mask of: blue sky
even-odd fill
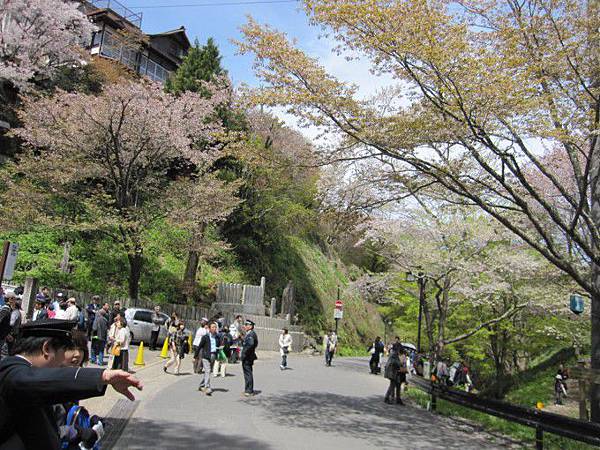
[[[254,86],[260,84],[254,75],[252,67],[253,55],[236,55],[236,47],[230,40],[241,39],[240,27],[246,23],[247,16],[251,15],[259,23],[268,24],[275,29],[285,32],[289,38],[296,38],[298,46],[311,56],[317,58],[322,66],[331,74],[341,80],[356,84],[360,97],[367,97],[376,93],[380,88],[394,81],[389,77],[377,78],[369,72],[370,63],[363,59],[347,61],[345,57],[331,51],[334,43],[327,39],[319,39],[322,30],[309,24],[308,17],[301,8],[302,2],[221,6],[150,8],[135,8],[139,6],[208,4],[230,2],[251,2],[254,0],[117,0],[122,4],[137,12],[143,12],[142,29],[147,33],[157,33],[185,26],[188,36],[192,42],[197,38],[203,44],[210,37],[214,38],[223,56],[222,63],[227,70],[235,86],[244,83]],[[298,128],[297,120],[282,108],[273,108],[273,112],[290,126]],[[313,127],[301,129],[302,133],[315,141],[320,132]]]
[[[267,23],[295,37],[308,48],[314,45],[318,37],[318,29],[309,26],[307,16],[300,8],[300,3],[249,4],[250,5],[158,8],[134,8],[140,6],[206,4],[238,1],[243,2],[252,0],[118,0],[123,4],[136,12],[143,11],[142,29],[148,33],[160,32],[184,26],[191,41],[198,38],[201,43],[205,43],[208,37],[214,37],[223,56],[223,65],[229,72],[235,84],[245,82],[254,85],[256,81],[252,72],[252,56],[236,56],[236,48],[229,40],[240,38],[239,28],[246,22],[246,16],[250,14],[261,23]]]

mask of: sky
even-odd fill
[[[331,52],[331,42],[318,38],[321,30],[309,24],[308,18],[301,8],[301,2],[294,1],[283,3],[257,4],[252,0],[118,0],[133,11],[143,13],[142,26],[143,31],[150,34],[174,29],[184,26],[191,41],[197,38],[202,45],[210,36],[215,40],[222,54],[222,64],[228,71],[234,85],[245,83],[255,86],[259,83],[254,76],[252,68],[252,55],[237,55],[232,39],[241,39],[240,27],[245,24],[249,14],[260,23],[264,23],[288,34],[289,38],[297,38],[298,46],[314,57],[318,58],[323,66],[332,74],[345,81],[356,83],[364,95],[373,94],[382,83],[373,81],[373,77],[369,71],[369,65],[366,61],[349,62],[343,57]],[[243,5],[218,5],[218,3],[246,3]],[[184,7],[174,7],[174,5],[188,5]],[[207,6],[189,6],[194,4]],[[155,6],[170,6],[164,8]]]
[[[375,94],[379,89],[392,81],[389,77],[377,78],[369,72],[370,63],[363,59],[349,61],[342,55],[332,52],[334,43],[327,38],[319,38],[323,30],[311,25],[300,1],[276,0],[276,3],[259,3],[272,0],[117,0],[122,4],[137,13],[142,12],[142,30],[149,34],[163,32],[184,26],[191,43],[196,39],[202,44],[211,36],[218,46],[222,56],[222,65],[228,72],[235,87],[243,83],[253,86],[259,85],[252,68],[253,55],[237,55],[237,48],[232,40],[242,40],[240,29],[247,21],[248,15],[252,16],[258,23],[267,24],[276,29],[285,32],[290,39],[295,39],[299,47],[312,57],[316,57],[327,72],[341,80],[355,84],[358,88],[358,95],[364,98]],[[299,127],[297,119],[279,107],[270,110],[289,126],[301,132],[316,144],[326,144],[334,142],[333,135],[326,138],[321,136],[320,130],[314,127]],[[242,3],[234,5],[219,5],[219,3]]]
[[[252,57],[236,55],[236,48],[230,39],[241,39],[239,28],[246,22],[246,16],[250,15],[260,22],[269,24],[288,33],[305,45],[312,46],[317,39],[319,33],[316,28],[309,26],[307,16],[300,8],[300,3],[296,2],[261,4],[251,4],[253,0],[118,0],[134,11],[143,13],[142,28],[145,33],[156,33],[178,28],[183,25],[191,42],[198,39],[202,45],[210,37],[214,38],[223,56],[222,63],[229,73],[232,80],[236,85],[243,82],[253,85],[257,84],[252,69]],[[165,5],[193,5],[193,4],[210,6],[154,8],[149,7]],[[246,5],[236,5],[222,6],[214,4],[227,3],[246,3]]]

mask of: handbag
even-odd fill
[[[114,356],[120,356],[121,352],[121,347],[119,344],[115,344],[112,348],[111,350],[111,354]]]

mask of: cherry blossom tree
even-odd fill
[[[25,86],[36,76],[45,77],[51,75],[56,68],[66,63],[77,63],[85,57],[81,46],[89,43],[94,28],[86,16],[80,9],[80,2],[66,0],[0,0],[0,79],[7,80],[19,87]]]
[[[206,171],[221,154],[220,146],[211,145],[222,131],[220,124],[214,120],[216,107],[228,93],[215,90],[210,99],[194,93],[186,93],[175,97],[163,91],[162,86],[151,82],[124,81],[106,86],[99,95],[59,92],[54,97],[26,98],[20,118],[25,125],[15,133],[27,143],[29,150],[11,169],[14,176],[10,179],[4,205],[22,201],[39,205],[37,211],[25,206],[22,212],[32,214],[27,218],[36,221],[35,213],[60,225],[66,205],[70,205],[70,220],[81,228],[101,230],[123,246],[130,264],[129,296],[137,300],[139,280],[142,268],[145,232],[158,220],[170,220],[184,227],[197,223],[202,216],[204,223],[225,217],[231,209],[232,192]]]
[[[430,344],[430,352],[433,358],[439,358],[447,345],[459,343],[504,321],[508,321],[522,312],[543,308],[547,311],[564,308],[568,290],[573,287],[569,279],[534,253],[521,241],[487,218],[469,209],[452,207],[427,211],[407,211],[402,219],[378,221],[369,234],[369,238],[383,241],[382,251],[399,273],[409,272],[423,276],[427,288],[423,308],[426,335]],[[388,292],[393,280],[387,274],[385,280],[373,281],[361,280],[358,287],[382,290],[387,283]],[[469,310],[462,321],[457,319],[456,312]],[[388,302],[392,297],[389,292],[385,294]],[[418,298],[417,293],[410,290],[411,294]]]
[[[415,193],[424,193],[445,201],[479,207],[574,280],[591,297],[591,327],[592,367],[600,370],[600,138],[600,17],[598,1],[571,0],[547,1],[461,0],[457,2],[409,0],[386,2],[368,0],[304,0],[305,8],[312,21],[330,35],[339,53],[369,61],[374,76],[382,74],[393,81],[384,89],[385,95],[369,99],[358,98],[357,89],[329,74],[317,61],[297,48],[284,34],[250,20],[245,28],[241,51],[256,54],[256,72],[265,84],[247,94],[257,104],[284,106],[306,125],[313,125],[342,138],[341,146],[323,149],[322,157],[330,161],[368,160],[389,180],[391,202],[399,189]],[[600,385],[591,389],[592,420],[600,422]],[[552,161],[567,163],[569,171],[556,168]],[[533,183],[532,172],[536,172],[538,181]],[[561,174],[572,177],[567,183]]]

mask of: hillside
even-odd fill
[[[256,283],[260,276],[267,277],[267,298],[280,297],[289,279],[293,281],[296,293],[297,309],[302,324],[311,335],[320,335],[326,329],[334,326],[333,311],[338,286],[340,286],[344,303],[344,318],[340,323],[341,343],[346,347],[361,348],[378,333],[382,333],[382,322],[373,305],[363,303],[358,296],[349,289],[348,269],[338,260],[330,260],[316,244],[306,239],[289,236],[282,241],[286,246],[274,252],[256,250],[250,261],[241,261],[235,251],[221,248],[202,262],[198,274],[198,300],[208,305],[214,298],[214,288],[219,281]],[[67,273],[62,272],[59,267],[64,254],[64,236],[55,231],[40,229],[31,232],[1,234],[0,238],[15,241],[21,245],[14,281],[21,284],[27,275],[37,277],[42,285],[106,294],[127,296],[127,261],[111,242],[100,235],[90,234],[87,239],[75,241],[70,250]],[[149,233],[141,282],[141,296],[162,303],[179,301],[186,254],[179,242],[180,234],[169,226],[158,226]]]

